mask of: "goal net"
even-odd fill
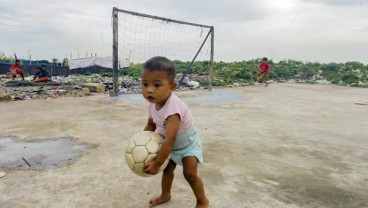
[[[129,68],[143,63],[150,58],[154,56],[164,56],[173,61],[176,66],[179,75],[178,80],[178,85],[182,84],[185,76],[193,70],[200,71],[209,78],[208,83],[211,88],[211,73],[213,65],[213,34],[214,30],[212,26],[203,25],[144,14],[123,10],[113,7],[113,30],[114,40],[113,53],[115,64],[118,65],[117,68]]]

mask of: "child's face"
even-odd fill
[[[153,71],[143,70],[142,76],[142,93],[144,97],[148,102],[153,103],[160,106],[161,107],[163,107],[172,91],[175,90],[176,84],[170,81],[168,76],[166,72],[160,71]]]

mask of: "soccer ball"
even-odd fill
[[[148,176],[152,176],[151,174],[147,174],[143,172],[144,167],[145,163],[152,160],[156,157],[159,150],[163,142],[163,138],[158,134],[152,131],[141,131],[133,136],[130,140],[127,147],[125,154],[126,163],[131,170],[138,175],[146,177]],[[170,157],[168,157],[158,171],[160,172],[167,166]]]

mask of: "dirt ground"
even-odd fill
[[[352,88],[327,85],[308,85],[283,83],[273,84],[269,87],[257,86],[223,89],[227,92],[242,95],[238,101],[230,103],[204,104],[196,103],[189,105],[202,138],[205,163],[199,167],[199,173],[204,182],[207,195],[213,208],[278,207],[368,207],[368,105],[356,105],[355,101],[368,101],[368,89]],[[146,207],[150,198],[160,193],[160,175],[145,178],[134,175],[125,164],[124,155],[127,140],[144,127],[147,118],[144,102],[124,102],[124,99],[116,100],[105,97],[63,98],[44,100],[35,100],[0,103],[0,136],[14,136],[23,141],[28,141],[66,137],[73,137],[78,141],[93,144],[94,148],[90,149],[74,163],[63,167],[40,170],[29,170],[1,169],[8,174],[0,180],[0,207],[5,208],[31,207],[44,208],[104,207],[119,208],[135,208]],[[194,207],[195,199],[189,186],[181,174],[182,167],[177,166],[172,193],[172,201],[159,207],[168,208],[179,208]],[[197,91],[175,93],[180,97],[200,97],[203,92]]]

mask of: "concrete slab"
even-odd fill
[[[260,86],[227,89],[223,91],[243,95],[242,99],[228,103],[208,103],[202,104],[195,102],[189,104],[203,142],[205,163],[199,167],[199,173],[204,182],[207,194],[213,208],[279,207],[368,207],[368,139],[367,135],[368,123],[368,105],[354,105],[355,100],[368,100],[368,89],[323,85],[273,84],[267,88]],[[83,97],[81,98],[63,98],[48,100],[34,100],[0,103],[0,136],[15,136],[21,141],[31,141],[49,138],[72,137],[78,141],[96,145],[74,163],[63,167],[40,170],[0,169],[8,174],[0,179],[0,208],[17,207],[116,207],[133,208],[148,207],[148,199],[160,193],[160,176],[145,178],[137,176],[130,171],[125,163],[124,152],[128,139],[143,128],[147,119],[144,103],[112,99],[108,97]],[[189,186],[182,175],[182,167],[178,166],[172,192],[172,201],[159,207],[170,208],[194,207],[195,199]],[[177,92],[178,97],[202,97],[204,92],[198,91]]]

